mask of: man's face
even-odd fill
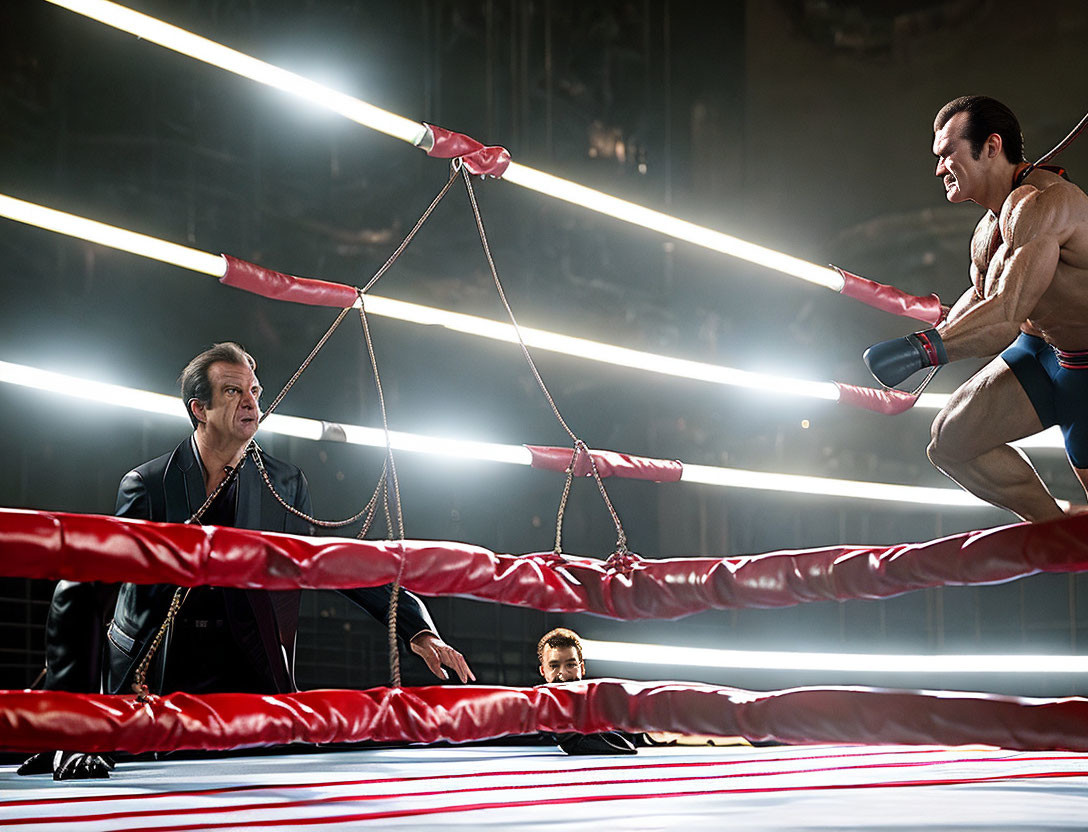
[[[988,143],[983,145],[979,159],[973,158],[970,142],[963,136],[969,116],[966,112],[955,113],[935,135],[932,152],[938,158],[935,175],[943,179],[947,200],[953,204],[970,200],[978,196],[985,179],[990,148]]]
[[[208,375],[212,390],[211,406],[205,408],[197,402],[190,403],[197,416],[203,423],[209,437],[216,441],[228,441],[247,442],[257,431],[260,414],[259,399],[262,389],[252,368],[247,365],[218,361],[209,366]]]
[[[564,682],[581,680],[585,674],[584,662],[578,658],[577,650],[574,646],[560,647],[545,646],[542,653],[542,663],[540,667],[540,673],[545,679],[547,683]]]

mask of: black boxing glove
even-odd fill
[[[929,329],[924,331],[874,344],[864,352],[863,359],[873,376],[887,387],[894,387],[919,370],[948,363],[947,353],[942,340],[936,329]]]

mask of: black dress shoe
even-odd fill
[[[636,754],[637,749],[628,737],[619,732],[603,732],[588,735],[576,734],[560,735],[559,744],[562,750],[569,755],[613,755]]]
[[[55,763],[53,769],[53,779],[57,781],[79,779],[108,779],[115,763],[109,755],[77,752],[57,752],[59,759]]]
[[[51,751],[37,753],[28,758],[17,770],[17,774],[22,776],[52,773],[53,769],[53,761],[55,752]]]

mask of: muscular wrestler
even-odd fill
[[[971,240],[971,285],[936,328],[873,345],[864,356],[876,379],[892,387],[920,369],[962,359],[1000,354],[956,391],[933,423],[928,454],[934,465],[966,490],[1031,522],[1052,519],[1064,513],[1023,454],[1008,444],[1059,424],[1069,459],[1082,485],[1088,490],[1088,195],[1063,177],[1064,171],[1049,166],[1031,167],[1025,161],[1020,126],[1014,114],[1003,104],[983,96],[966,96],[951,101],[938,112],[934,124],[933,152],[937,159],[935,175],[941,179],[949,203],[974,202],[987,209]]]

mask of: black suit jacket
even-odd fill
[[[116,510],[118,516],[166,522],[186,522],[205,500],[204,475],[188,438],[172,452],[143,464],[124,476],[119,487]],[[122,584],[107,633],[104,689],[111,693],[129,693],[134,673],[164,619],[175,589],[172,585]],[[295,689],[292,671],[299,602],[299,591],[227,590],[229,616],[236,612],[239,620],[256,622],[259,648],[267,667],[266,692],[288,692]],[[311,524],[284,509],[266,487],[251,457],[238,471],[235,527],[298,534],[312,534]],[[65,649],[65,635],[75,651],[87,648],[73,626],[47,628],[47,654],[50,666],[46,688],[98,690],[93,681],[101,672],[87,663],[98,664],[87,654]],[[299,468],[262,453],[262,459],[273,486],[288,504],[307,514],[312,514],[307,481]],[[412,593],[402,590],[398,607],[398,636],[405,642],[423,630],[438,632],[422,602]],[[87,618],[85,602],[81,614],[76,614],[89,585],[63,582],[58,587],[50,613],[51,625],[63,620],[66,612],[72,622]],[[391,596],[391,585],[340,591],[377,620],[385,621]],[[169,644],[160,647],[147,681],[154,691],[161,685],[164,662],[169,661]]]

